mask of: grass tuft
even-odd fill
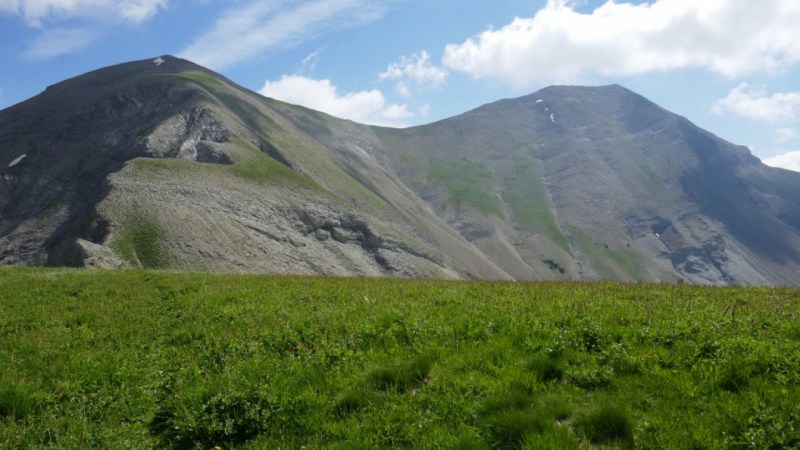
[[[614,406],[605,405],[596,410],[576,419],[575,426],[578,432],[594,444],[606,444],[617,443],[626,447],[632,447],[634,435],[634,425],[628,414],[624,409]]]
[[[0,419],[15,421],[21,421],[34,412],[36,405],[35,399],[25,390],[13,384],[8,384],[0,388]]]
[[[480,415],[487,417],[511,410],[521,410],[530,409],[533,404],[533,400],[532,396],[519,390],[513,390],[513,391],[487,399],[480,411]]]
[[[750,383],[751,376],[752,376],[750,367],[737,361],[729,363],[721,369],[721,372],[719,378],[719,386],[723,389],[730,392],[739,392],[748,388]]]
[[[456,443],[450,448],[453,450],[489,450],[490,447],[484,442],[478,438],[473,436],[464,436],[456,441]]]
[[[508,410],[496,414],[489,417],[486,421],[486,427],[490,440],[491,446],[495,448],[513,449],[522,448],[525,444],[528,436],[540,433],[548,428],[549,424],[545,416],[534,411],[528,410]]]
[[[378,399],[375,395],[370,392],[366,392],[359,390],[348,390],[339,395],[336,401],[334,408],[336,414],[341,417],[356,412],[374,405],[377,403]]]
[[[373,450],[374,447],[369,444],[356,442],[341,442],[335,444],[330,447],[333,450]]]
[[[433,361],[431,357],[426,355],[420,355],[408,362],[389,366],[384,366],[376,368],[370,373],[370,380],[377,390],[395,390],[401,392],[417,387],[427,378],[433,365]]]
[[[528,363],[528,369],[532,371],[539,382],[546,382],[559,381],[563,379],[565,372],[563,365],[557,360],[547,357],[540,356],[532,358]]]
[[[240,445],[263,433],[272,433],[278,435],[286,433],[302,434],[304,430],[297,420],[304,411],[303,407],[295,401],[282,402],[265,392],[252,389],[241,391],[231,390],[224,386],[216,386],[208,390],[198,392],[190,387],[188,392],[183,389],[166,386],[162,389],[162,398],[159,402],[159,407],[149,424],[149,432],[159,438],[163,444],[171,447],[184,448],[203,447],[208,449],[220,444],[230,448]]]
[[[540,434],[552,428],[555,422],[554,414],[557,409],[548,407],[542,408],[529,393],[516,389],[486,400],[479,412],[479,426],[485,429],[491,448],[522,448],[530,436]]]

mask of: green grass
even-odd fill
[[[181,72],[174,75],[175,76],[190,80],[210,90],[215,91],[224,89],[224,85],[219,79],[208,73],[197,71],[184,71],[186,72]]]
[[[591,442],[597,444],[614,443],[624,447],[633,447],[634,426],[633,422],[624,409],[618,407],[605,405],[578,418],[575,423],[576,429]]]
[[[238,137],[232,137],[232,144],[227,148],[234,164],[224,164],[202,163],[180,158],[138,158],[129,163],[134,173],[161,172],[168,172],[172,174],[180,174],[220,176],[233,176],[261,184],[291,184],[295,186],[320,192],[325,190],[308,178],[259,150],[248,142]]]
[[[640,166],[641,171],[640,176],[640,181],[641,183],[652,197],[653,198],[660,202],[667,202],[670,198],[670,192],[668,187],[656,170],[650,165],[644,164]]]
[[[500,199],[489,191],[490,187],[494,184],[494,178],[492,173],[486,165],[464,158],[453,160],[431,160],[429,164],[428,181],[433,184],[444,187],[448,193],[448,202],[458,209],[463,205],[469,205],[487,216],[492,215],[503,217],[503,211]]]
[[[531,371],[538,381],[546,382],[551,381],[559,381],[563,379],[564,375],[564,369],[562,364],[557,360],[551,358],[540,356],[535,357],[529,362],[528,367]]]
[[[35,400],[19,386],[5,379],[0,387],[0,420],[14,422],[23,420],[35,410]]]
[[[376,368],[370,374],[370,379],[375,388],[379,390],[395,390],[400,392],[419,387],[429,375],[432,366],[432,362],[431,358],[425,355],[419,355],[410,361]]]
[[[287,166],[262,152],[251,144],[238,137],[233,137],[233,143],[245,151],[243,155],[235,156],[235,163],[230,169],[232,173],[243,178],[262,183],[270,183],[276,180],[287,180],[295,184],[311,189],[322,191],[323,189],[313,181]]]
[[[569,243],[561,231],[553,214],[551,204],[539,169],[532,162],[515,165],[513,174],[504,178],[502,182],[503,191],[502,196],[513,212],[517,220],[522,224],[544,233],[553,242],[565,251],[570,254]]]
[[[554,283],[462,282],[184,274],[137,270],[109,272],[4,267],[0,275],[0,448],[384,448],[762,448],[798,448],[800,441],[800,291],[792,289],[724,288],[606,283]]]
[[[163,268],[169,266],[169,258],[161,243],[163,233],[155,219],[143,211],[132,211],[127,214],[122,225],[120,234],[111,244],[120,256],[134,266],[145,268]]]
[[[619,276],[627,277],[632,281],[646,281],[646,276],[639,261],[639,256],[626,249],[615,249],[606,244],[595,242],[590,237],[580,230],[572,227],[571,232],[573,237],[578,245],[589,257],[599,271],[601,276],[605,278],[609,278],[620,279]]]

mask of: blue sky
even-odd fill
[[[398,126],[416,125],[448,117],[501,98],[524,95],[552,84],[621,84],[730,141],[750,146],[755,155],[772,163],[800,170],[800,24],[800,3],[796,0],[651,0],[647,1],[557,0],[0,0],[0,109],[40,93],[48,85],[106,65],[169,54],[185,57],[215,70],[257,92],[361,122]]]

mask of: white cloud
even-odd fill
[[[800,172],[800,151],[792,151],[777,155],[764,159],[763,163],[770,166],[782,168],[798,172]]]
[[[16,14],[19,8],[18,4],[18,0],[0,0],[0,13],[7,14]]]
[[[446,68],[465,72],[479,78],[489,77],[502,79],[523,87],[538,82],[563,82],[577,79],[588,74],[616,76],[689,68],[707,69],[731,77],[751,73],[773,73],[800,62],[800,2],[793,0],[773,0],[762,2],[747,0],[658,0],[637,4],[609,0],[589,14],[578,12],[568,0],[550,0],[531,18],[517,18],[501,29],[484,31],[460,44],[451,44],[446,47],[442,62]]]
[[[796,139],[798,136],[797,132],[792,128],[781,128],[776,130],[776,142],[783,143]]]
[[[403,82],[401,81],[396,84],[396,90],[401,96],[405,97],[409,97],[411,96],[411,92],[407,85]]]
[[[393,0],[321,0],[305,1],[293,0],[281,2],[255,0],[228,10],[216,22],[211,30],[204,33],[179,55],[207,67],[218,69],[232,66],[255,56],[265,51],[297,44],[331,31],[347,28],[375,21],[383,16]]]
[[[327,113],[337,117],[348,119],[361,123],[377,125],[403,126],[405,120],[414,116],[405,105],[388,103],[383,94],[378,90],[363,91],[340,94],[335,86],[328,79],[318,80],[296,75],[285,75],[276,81],[267,81],[259,92],[263,95],[290,103],[297,104]]]
[[[27,44],[21,51],[23,57],[32,60],[46,60],[65,54],[74,53],[92,43],[97,37],[103,27],[109,23],[116,24],[122,23],[138,24],[154,16],[159,10],[167,7],[169,0],[0,0],[0,16],[7,15],[21,17],[28,26],[41,29],[41,33]],[[71,28],[57,25],[60,23],[69,23]],[[75,27],[75,23],[80,23],[80,28]]]
[[[725,98],[720,100],[713,106],[712,111],[720,115],[728,113],[756,120],[772,123],[790,122],[796,120],[800,111],[800,92],[778,92],[769,94],[762,90],[752,88],[746,83],[741,83],[728,94]]]
[[[313,72],[316,68],[316,66],[321,58],[322,53],[327,49],[327,45],[318,48],[308,55],[302,60],[302,67],[304,72],[308,71]]]
[[[423,52],[409,56],[402,56],[398,62],[389,64],[386,71],[379,75],[381,80],[410,80],[414,82],[418,85],[439,85],[445,81],[447,74],[443,69],[434,66],[430,64],[430,56],[425,50]]]
[[[429,115],[430,111],[430,105],[428,104],[424,104],[423,106],[419,108],[419,113],[422,117],[426,117]]]
[[[36,61],[49,59],[58,56],[76,52],[91,43],[95,37],[94,33],[86,29],[52,29],[44,32],[31,42],[21,53],[25,58]]]
[[[66,20],[78,18],[121,18],[132,23],[140,23],[156,14],[158,10],[167,6],[168,0],[0,0],[0,14],[18,15],[24,18],[30,26],[41,27],[45,21]]]
[[[117,10],[121,13],[123,17],[134,22],[141,22],[153,16],[160,9],[166,7],[167,3],[167,0],[136,0],[132,1],[119,2]]]

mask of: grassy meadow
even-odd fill
[[[237,275],[181,274],[151,271],[101,271],[5,268],[0,273],[0,448],[225,448],[311,449],[428,448],[456,449],[635,448],[800,448],[800,290],[777,288],[719,288],[607,283],[529,283],[310,278]]]

